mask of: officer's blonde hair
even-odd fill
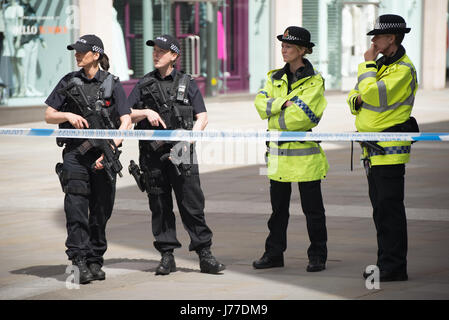
[[[313,49],[312,48],[308,48],[303,46],[297,45],[294,46],[300,51],[302,51],[302,49],[305,49],[305,52],[303,56],[305,56],[307,54],[311,54],[313,53]]]

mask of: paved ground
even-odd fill
[[[259,173],[264,167],[259,155],[263,153],[263,145],[203,144],[199,146],[203,187],[206,198],[206,219],[214,233],[213,253],[228,267],[221,275],[200,274],[196,254],[188,252],[188,238],[178,217],[178,235],[183,247],[175,252],[178,271],[165,277],[153,275],[160,257],[153,247],[146,195],[139,191],[128,174],[119,181],[115,209],[108,226],[109,248],[105,256],[106,281],[93,283],[71,290],[66,288],[68,262],[64,253],[65,218],[62,206],[63,196],[53,170],[61,151],[50,138],[0,138],[0,299],[186,299],[190,300],[231,299],[442,299],[449,299],[449,186],[448,171],[449,144],[440,142],[421,142],[413,145],[412,161],[407,165],[406,190],[409,242],[409,282],[381,284],[380,290],[368,290],[361,277],[362,269],[375,262],[376,243],[364,172],[357,163],[353,172],[349,171],[349,143],[323,144],[331,166],[328,177],[322,184],[327,217],[329,260],[325,272],[311,274],[306,272],[308,239],[304,218],[300,210],[298,190],[293,191],[285,269],[253,270],[250,263],[262,254],[270,209],[267,178]],[[207,129],[228,129],[255,130],[264,129],[265,123],[259,120],[250,101],[210,101],[208,105],[210,124]],[[449,132],[449,90],[418,93],[414,114],[419,121],[423,131]],[[316,131],[327,132],[354,131],[353,120],[348,111],[342,94],[331,94],[325,116]],[[125,145],[122,160],[125,167],[137,154],[136,143],[130,142]],[[15,124],[9,127],[51,127],[42,122]]]

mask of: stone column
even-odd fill
[[[272,29],[271,27],[272,32],[271,36],[272,42],[271,51],[272,49],[271,62],[272,68],[280,68],[284,66],[281,51],[281,42],[276,39],[276,36],[283,33],[288,26],[302,26],[302,0],[283,0],[281,1],[271,1],[272,9]]]
[[[421,88],[426,89],[441,89],[445,87],[446,79],[446,50],[447,28],[447,23],[446,18],[448,10],[448,4],[447,0],[423,0],[423,16],[422,57],[422,77],[420,84]]]

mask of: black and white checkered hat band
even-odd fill
[[[378,29],[382,30],[396,28],[406,28],[406,23],[382,23],[376,22],[374,28],[374,29]]]
[[[290,35],[286,35],[288,36],[283,36],[282,39],[285,40],[297,40],[301,41],[301,39],[297,37]]]
[[[97,46],[93,45],[92,47],[92,51],[95,52],[99,52],[97,53],[103,54],[104,52],[105,51],[101,48]]]
[[[171,50],[176,53],[179,54],[180,50],[175,44],[171,44],[170,46],[170,50]]]

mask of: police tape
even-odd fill
[[[109,130],[87,129],[56,129],[34,128],[0,128],[0,136],[55,137],[63,138],[116,139],[153,140],[176,141],[227,141],[231,140],[238,141],[345,141],[449,141],[449,132],[437,133],[411,133],[379,132],[358,132],[336,133],[305,132],[297,131],[230,131],[198,131],[176,130]]]

